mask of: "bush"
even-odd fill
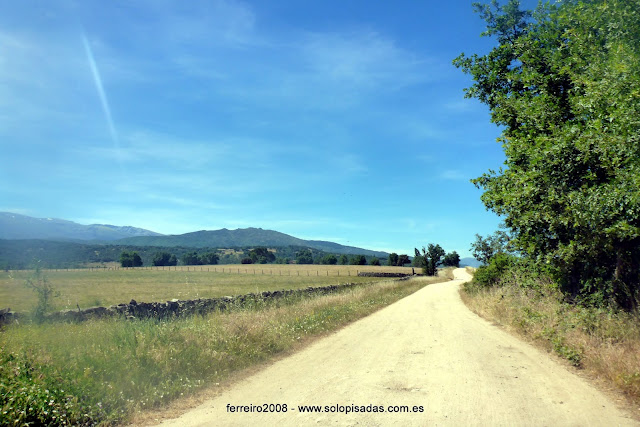
[[[37,266],[34,271],[31,277],[27,278],[24,284],[27,288],[32,290],[36,293],[38,300],[33,312],[33,318],[38,323],[42,323],[45,319],[45,315],[49,310],[52,298],[57,297],[60,295],[43,274],[39,266]]]
[[[488,265],[482,266],[477,269],[474,275],[472,286],[481,287],[491,287],[499,284],[502,276],[508,269],[516,264],[518,258],[504,253],[498,253],[491,258]]]

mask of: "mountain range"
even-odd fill
[[[258,228],[251,228],[232,230],[225,229],[209,231],[205,230],[177,235],[164,235],[149,230],[133,227],[98,224],[84,225],[62,219],[36,218],[9,212],[0,212],[0,238],[9,240],[32,239],[99,243],[113,245],[137,246],[212,248],[251,247],[259,246],[276,247],[297,246],[306,247],[337,254],[368,255],[386,258],[389,253],[342,245],[332,242],[300,239],[280,232]]]
[[[139,228],[127,226],[117,226],[101,224],[84,225],[62,219],[44,218],[37,218],[9,212],[0,212],[0,239],[36,239],[70,241],[110,241],[135,236],[160,236],[162,234]]]
[[[326,241],[300,239],[280,232],[258,228],[207,230],[198,231],[177,235],[165,235],[149,230],[128,226],[118,226],[102,224],[83,225],[68,220],[47,218],[36,218],[11,212],[0,212],[0,239],[11,240],[37,239],[41,240],[141,247],[150,247],[217,248],[234,248],[264,246],[269,247],[306,247],[334,254],[359,255],[375,256],[384,259],[388,257],[388,252],[370,250]],[[479,266],[479,262],[473,258],[463,258],[460,265]]]

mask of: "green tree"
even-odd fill
[[[365,265],[367,264],[366,259],[364,255],[355,255],[351,257],[350,264],[353,265]]]
[[[370,262],[370,265],[375,266],[380,266],[381,264],[379,258],[375,257],[373,257]]]
[[[143,265],[142,259],[139,254],[135,251],[123,251],[120,256],[120,262],[122,267],[138,267]]]
[[[512,253],[508,248],[508,246],[510,239],[509,235],[505,231],[499,230],[492,235],[486,237],[486,238],[476,233],[476,240],[471,245],[472,256],[485,265],[489,264],[491,258],[499,253]]]
[[[152,262],[152,266],[173,266],[177,265],[177,260],[176,256],[167,252],[156,252],[153,257]]]
[[[310,249],[304,249],[302,250],[297,252],[296,255],[296,263],[299,264],[313,264],[313,255]]]
[[[184,254],[181,258],[183,264],[186,265],[201,265],[200,263],[200,259],[197,252],[196,251],[192,251]]]
[[[566,292],[596,296],[604,301],[612,299],[625,308],[636,308],[639,297],[640,266],[640,115],[640,0],[566,0],[553,5],[542,5],[534,12],[521,11],[517,0],[510,0],[505,6],[473,4],[488,26],[483,35],[497,37],[497,46],[486,55],[459,56],[453,63],[474,78],[474,84],[466,90],[466,96],[476,98],[489,106],[492,121],[503,129],[500,140],[506,155],[505,168],[487,173],[472,181],[483,190],[482,200],[489,209],[504,217],[507,227],[513,232],[515,248],[525,256],[550,266]]]
[[[433,276],[437,275],[437,268],[441,263],[442,259],[446,253],[439,244],[429,244],[426,249],[424,246],[422,249],[422,255],[424,260],[423,273],[429,276]]]
[[[460,258],[459,254],[455,251],[452,251],[452,252],[445,255],[443,261],[442,260],[442,265],[446,267],[459,267],[460,263]]]
[[[344,254],[340,256],[339,261],[340,265],[348,265],[349,261],[348,257]]]
[[[252,259],[253,263],[264,264],[274,262],[276,257],[274,253],[270,251],[265,247],[257,247],[251,250],[250,250],[248,255]]]
[[[215,252],[207,252],[198,256],[198,264],[203,265],[214,265],[218,264],[219,259],[219,255]]]
[[[331,254],[326,254],[328,255],[323,256],[321,260],[321,264],[328,265],[336,265],[338,261],[337,257],[335,255]]]
[[[397,253],[391,253],[388,258],[388,262],[387,265],[390,266],[397,266],[398,264],[398,257],[399,257]]]
[[[399,266],[403,266],[406,264],[410,264],[411,262],[411,261],[408,255],[404,254],[402,254],[398,256],[397,264],[395,265]]]

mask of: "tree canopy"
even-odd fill
[[[131,252],[127,251],[123,251],[120,256],[120,262],[122,267],[139,267],[143,265],[143,262],[138,252],[134,251]]]
[[[489,5],[473,4],[488,26],[483,35],[497,38],[497,46],[486,55],[460,55],[453,63],[474,78],[474,84],[466,90],[466,97],[476,98],[489,106],[492,121],[502,128],[501,142],[506,156],[505,167],[472,180],[483,191],[482,200],[487,208],[502,216],[513,235],[513,245],[522,255],[552,267],[555,276],[569,293],[615,301],[628,309],[637,305],[640,276],[640,12],[640,0],[567,0],[554,4],[542,4],[534,11],[521,11],[518,0],[511,0],[501,7],[495,0]]]

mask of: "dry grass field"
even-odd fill
[[[268,290],[305,288],[311,286],[321,286],[351,282],[356,283],[373,282],[381,279],[366,277],[357,277],[357,272],[366,271],[412,273],[412,268],[368,266],[292,265],[226,265],[130,268],[126,269],[107,269],[101,268],[69,270],[43,270],[43,274],[60,295],[51,300],[51,310],[75,309],[124,303],[134,299],[139,302],[164,301],[174,299],[186,299],[209,298],[261,292]],[[10,308],[14,311],[22,312],[31,310],[36,303],[36,295],[24,286],[25,280],[33,271],[0,272],[0,308]]]

